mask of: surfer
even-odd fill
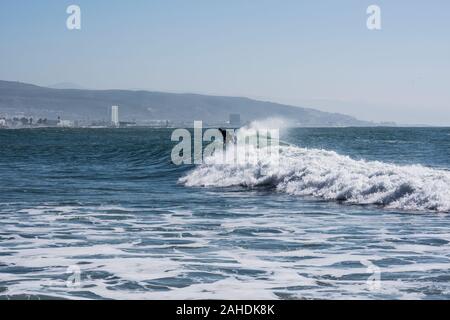
[[[223,138],[223,142],[225,146],[226,145],[231,142],[231,143],[235,143],[235,138],[233,134],[229,131],[225,129],[221,128],[219,128],[220,133],[221,132]]]

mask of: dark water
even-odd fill
[[[173,299],[178,298],[332,298],[397,298],[450,299],[450,129],[429,129],[343,128],[338,129],[291,129],[282,133],[282,139],[293,145],[283,148],[280,166],[264,165],[271,173],[269,181],[256,166],[237,167],[225,170],[214,163],[198,167],[172,165],[170,155],[174,143],[170,141],[171,129],[79,129],[0,130],[0,295],[4,297],[22,295],[71,298]]]

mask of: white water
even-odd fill
[[[442,296],[449,296],[449,287],[446,279],[449,264],[446,245],[450,240],[447,227],[432,218],[421,224],[413,214],[403,218],[395,215],[367,216],[361,226],[361,216],[347,213],[312,215],[289,212],[283,208],[273,209],[260,216],[257,210],[233,208],[228,217],[220,218],[197,216],[189,211],[176,211],[151,215],[129,208],[105,206],[97,207],[64,207],[39,207],[9,212],[4,219],[9,228],[0,229],[7,238],[3,240],[5,254],[1,262],[4,268],[0,281],[9,285],[4,295],[45,295],[68,298],[159,299],[279,299],[281,294],[295,298],[366,298],[385,297],[409,299],[423,298],[437,289]],[[364,264],[366,260],[380,267],[382,284],[378,290],[371,291],[366,283],[371,272]],[[66,282],[71,274],[67,271],[69,266],[79,266],[81,274],[79,287],[67,288]],[[119,210],[122,220],[113,219]],[[176,280],[187,281],[185,285],[178,285]],[[19,216],[26,222],[17,225]],[[195,228],[208,223],[208,228]],[[80,219],[91,223],[79,224]],[[252,229],[252,233],[238,233]],[[164,290],[154,289],[159,284]],[[267,244],[260,249],[257,244]]]
[[[311,196],[328,200],[341,201],[345,203],[367,205],[365,204],[379,205],[393,209],[450,212],[450,171],[434,169],[418,165],[401,166],[375,161],[355,160],[347,156],[340,155],[331,151],[301,148],[293,146],[280,146],[279,160],[274,155],[267,157],[265,150],[250,146],[249,162],[243,163],[233,163],[223,164],[222,158],[218,156],[213,156],[205,160],[204,164],[199,166],[179,181],[187,186],[212,187],[219,187],[242,186],[250,188],[254,188],[263,186],[272,187],[277,191],[299,196]]]

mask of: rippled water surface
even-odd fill
[[[290,129],[282,133],[282,139],[291,145],[282,150],[281,166],[273,167],[269,162],[252,166],[225,168],[212,162],[201,167],[171,165],[171,130],[161,129],[0,130],[0,296],[127,299],[267,298],[272,299],[303,298],[395,298],[450,299],[450,183],[450,129],[387,128],[341,128],[337,129]]]

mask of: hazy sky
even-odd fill
[[[367,120],[446,125],[450,125],[450,1],[446,0],[370,0],[308,0],[279,1],[253,0],[157,0],[72,0],[0,0],[0,79],[21,81],[44,85],[50,85],[62,82],[72,82],[88,88],[147,89],[151,90],[245,96],[349,114]],[[380,5],[382,12],[382,31],[369,31],[366,26],[366,8],[372,4]],[[81,6],[81,31],[71,31],[66,28],[66,9],[71,3]]]

